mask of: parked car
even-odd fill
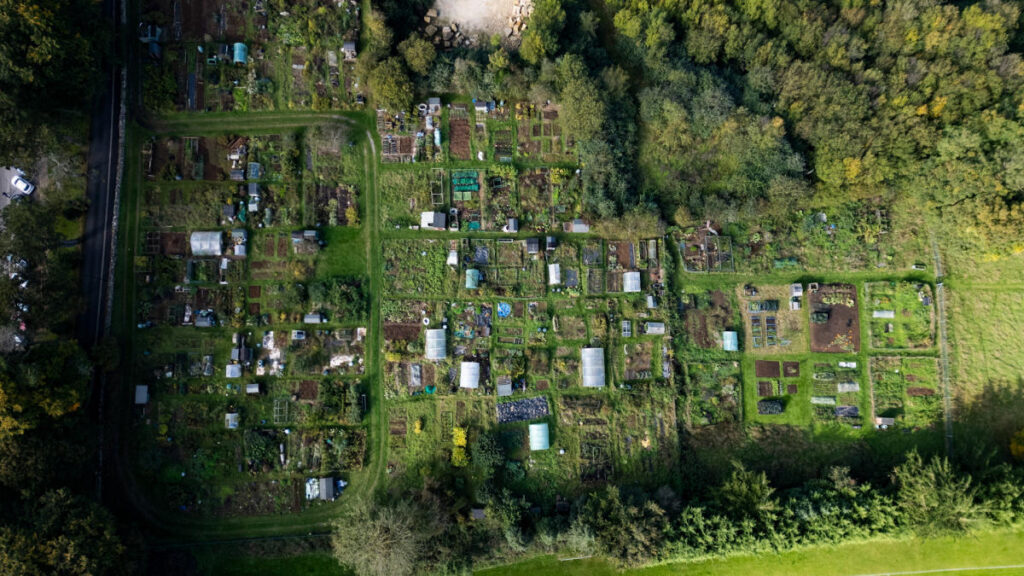
[[[14,176],[11,181],[12,186],[23,194],[31,194],[35,191],[35,186],[26,180],[19,176]]]

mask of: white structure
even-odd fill
[[[222,256],[222,233],[218,231],[198,231],[192,233],[190,237],[190,245],[193,256]]]
[[[507,397],[512,396],[513,391],[511,383],[499,383],[497,386],[497,393],[498,397]]]
[[[426,343],[425,350],[425,358],[429,360],[443,360],[446,356],[446,331],[443,329],[432,329],[425,332]]]
[[[258,395],[260,392],[259,383],[250,383],[246,385],[246,394],[254,395]]]
[[[420,229],[433,230],[446,230],[446,215],[442,212],[421,212]]]
[[[791,297],[795,298],[802,297],[804,292],[802,284],[798,283],[791,284]]]
[[[238,413],[226,413],[225,416],[225,428],[232,430],[237,429],[239,426],[240,418]]]
[[[148,403],[149,399],[149,394],[148,385],[136,385],[135,390],[134,404],[139,405],[143,405]]]
[[[550,449],[549,429],[547,423],[529,424],[529,433],[530,451],[538,451]]]
[[[225,378],[240,378],[242,374],[242,369],[241,365],[237,364],[230,364],[226,366],[225,373]]]
[[[895,318],[895,312],[892,310],[876,310],[872,312],[872,317],[878,319],[891,319]]]
[[[652,335],[664,335],[666,332],[665,323],[661,322],[645,322],[645,334]]]
[[[460,388],[473,389],[479,388],[480,372],[481,368],[479,362],[461,362],[460,369],[460,375],[459,384]]]
[[[640,272],[634,271],[624,273],[623,278],[623,292],[628,293],[637,293],[641,291],[641,279]]]
[[[590,388],[600,388],[605,386],[605,360],[603,348],[583,348],[581,352],[582,360],[583,386]]]
[[[429,97],[428,100],[428,113],[434,115],[438,115],[441,113],[442,105],[440,97]]]
[[[548,264],[548,285],[551,286],[557,285],[561,283],[560,264],[557,263],[553,264]]]

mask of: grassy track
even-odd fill
[[[571,576],[578,575],[597,576],[616,574],[627,576],[726,576],[752,574],[762,576],[861,576],[903,573],[955,574],[962,576],[1004,576],[1024,574],[1024,532],[999,531],[963,538],[910,539],[897,541],[876,541],[819,548],[773,555],[766,554],[700,562],[668,564],[619,572],[608,563],[596,559],[562,562],[553,557],[545,557],[507,566],[478,571],[481,576]],[[1014,566],[997,570],[986,570],[982,568]]]

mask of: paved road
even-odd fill
[[[107,62],[104,71],[105,83],[94,105],[91,126],[88,159],[88,179],[86,191],[89,204],[82,241],[83,262],[82,267],[82,286],[87,307],[78,324],[80,342],[86,347],[94,345],[102,338],[105,326],[106,302],[113,236],[114,190],[118,167],[120,90],[119,77],[112,63]],[[104,0],[103,12],[112,27],[116,21],[116,1]]]

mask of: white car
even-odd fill
[[[26,180],[19,176],[14,176],[11,181],[12,186],[23,194],[31,194],[35,191],[35,186]]]

